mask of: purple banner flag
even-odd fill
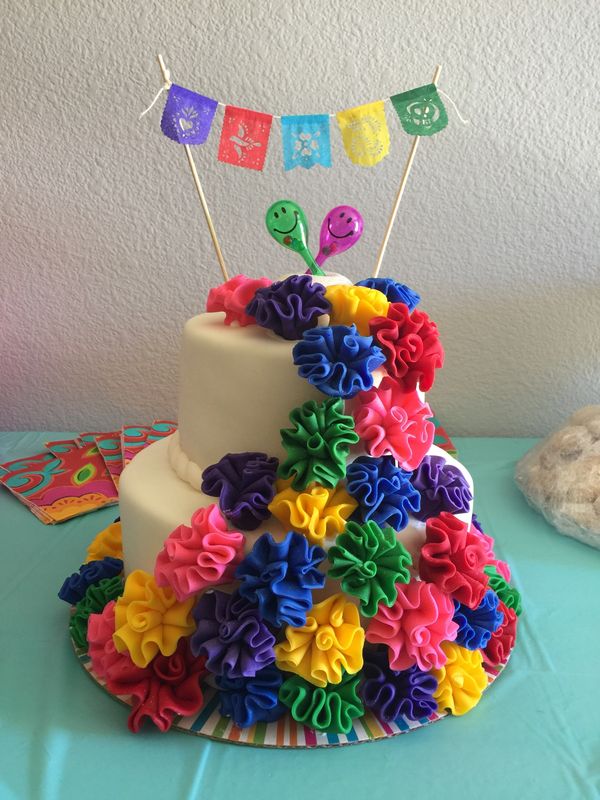
[[[178,143],[193,145],[202,144],[206,141],[218,105],[217,101],[194,92],[172,83],[169,91],[161,121],[161,129],[164,135]]]

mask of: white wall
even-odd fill
[[[429,82],[436,62],[444,63],[441,84],[473,123],[463,128],[451,111],[447,131],[421,144],[382,271],[420,290],[424,307],[439,324],[448,358],[430,398],[452,434],[541,435],[578,406],[599,401],[600,292],[598,142],[599,5],[595,2],[411,0],[251,1],[132,2],[103,0],[52,3],[0,0],[2,105],[0,124],[2,156],[0,238],[2,366],[0,380],[0,428],[97,429],[176,413],[178,340],[184,320],[203,308],[208,288],[220,278],[182,150],[159,133],[160,108],[139,122],[137,116],[161,85],[154,54],[162,49],[176,81],[225,101],[275,113],[335,111]],[[274,277],[299,265],[264,233],[264,211],[277,197],[292,196],[305,207],[315,232],[326,209],[342,201],[360,207],[367,223],[364,241],[334,264],[355,280],[370,273],[410,142],[390,111],[391,155],[372,170],[350,164],[333,123],[333,169],[283,172],[278,124],[274,126],[266,169],[260,174],[216,162],[221,111],[206,145],[195,152],[230,270]]]

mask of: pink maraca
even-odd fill
[[[364,225],[362,216],[355,208],[345,205],[341,205],[330,210],[323,221],[320,232],[320,243],[319,252],[315,260],[320,267],[327,258],[346,251],[359,240],[363,232]]]

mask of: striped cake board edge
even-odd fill
[[[403,716],[390,723],[382,721],[369,711],[361,718],[354,720],[352,729],[346,734],[322,733],[316,732],[297,722],[287,713],[276,722],[268,723],[260,722],[248,728],[241,729],[219,713],[219,701],[217,689],[205,683],[203,687],[205,703],[201,711],[193,716],[175,718],[172,729],[196,736],[247,746],[282,748],[305,748],[341,746],[393,737],[416,730],[448,716],[447,712],[431,714],[418,720],[411,720]],[[132,706],[132,697],[125,695],[112,695],[106,688],[105,681],[96,674],[86,653],[80,650],[71,639],[71,643],[79,662],[92,680],[108,693],[111,697],[127,706]],[[483,664],[488,677],[488,688],[505,668],[510,658],[510,654],[504,663],[494,666]]]

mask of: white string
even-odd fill
[[[462,116],[455,103],[451,97],[444,91],[438,87],[438,93],[444,96],[452,105],[460,121],[464,125],[470,124],[470,121],[462,117]]]
[[[139,116],[139,119],[142,119],[154,106],[157,102],[164,91],[168,91],[171,87],[172,83],[169,70],[166,70],[165,81],[162,87],[158,91],[151,103]]]

